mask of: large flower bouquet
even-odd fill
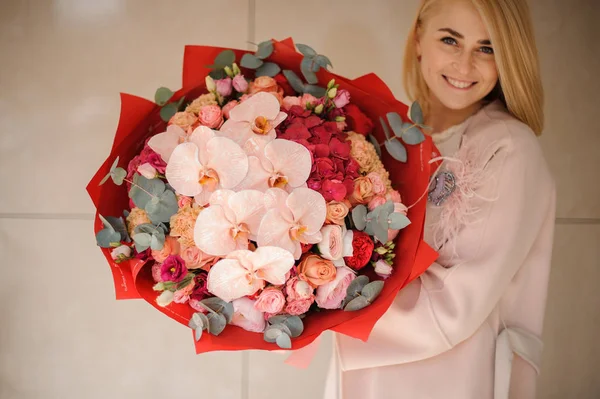
[[[327,328],[365,340],[376,322],[390,305],[396,293],[430,265],[437,255],[422,240],[425,205],[421,194],[427,190],[432,142],[421,133],[422,115],[416,103],[408,110],[374,74],[352,81],[329,73],[330,60],[306,45],[296,45],[290,40],[261,42],[256,52],[197,46],[185,47],[183,88],[175,93],[164,87],[157,90],[154,103],[123,94],[121,118],[111,153],[87,188],[98,210],[95,226],[97,240],[112,268],[118,298],[143,298],[172,318],[194,329],[197,352],[216,350],[302,348]]]

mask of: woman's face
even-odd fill
[[[421,70],[425,80],[433,96],[444,106],[453,110],[462,110],[479,105],[480,101],[493,90],[498,80],[498,75],[493,48],[488,33],[478,12],[469,1],[461,0],[443,0],[427,19],[419,34],[417,46],[417,51],[421,58]]]

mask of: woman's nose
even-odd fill
[[[470,73],[473,68],[473,54],[468,51],[463,51],[458,54],[456,59],[454,63],[454,66],[458,73],[463,77],[467,77]]]

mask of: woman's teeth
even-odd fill
[[[471,82],[472,83],[467,82],[459,81],[445,76],[446,80],[453,86],[460,89],[464,89],[469,87],[473,85],[475,83]]]

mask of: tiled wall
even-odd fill
[[[351,77],[374,71],[386,81],[401,100],[405,100],[400,79],[400,66],[406,31],[416,9],[418,0],[231,0],[227,2],[200,0],[0,0],[0,254],[4,257],[0,265],[0,399],[101,398],[202,398],[243,399],[320,398],[331,342],[328,335],[313,366],[301,371],[282,365],[283,355],[259,352],[194,355],[189,329],[168,320],[141,301],[113,301],[111,276],[94,242],[91,227],[93,207],[83,188],[108,152],[119,114],[119,90],[151,99],[157,86],[179,87],[183,45],[196,43],[248,48],[248,42],[291,36],[329,56],[337,73]],[[597,288],[600,277],[600,183],[600,132],[598,128],[600,55],[598,47],[600,4],[597,0],[532,0],[532,4],[547,96],[547,128],[541,141],[558,183],[559,197],[554,258],[545,331],[546,347],[538,399],[590,399],[600,397],[600,344],[600,295]]]

